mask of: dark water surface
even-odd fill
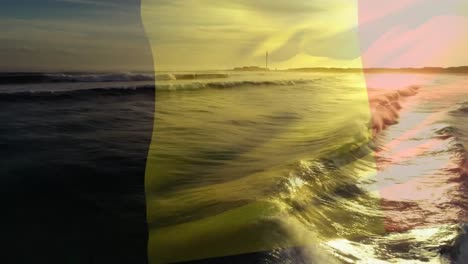
[[[154,91],[148,90],[141,94],[87,94],[75,96],[53,96],[23,97],[19,95],[4,97],[0,104],[0,149],[0,181],[2,208],[1,227],[2,239],[7,245],[7,263],[146,263],[146,246],[147,234],[144,195],[144,173],[153,124]]]

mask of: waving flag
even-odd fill
[[[436,128],[443,113],[407,114],[423,103],[430,103],[446,96],[457,96],[463,78],[448,80],[446,73],[463,69],[444,69],[440,67],[459,66],[468,60],[463,53],[466,23],[464,4],[460,1],[302,1],[254,1],[180,1],[164,2],[147,0],[142,3],[143,21],[153,50],[156,71],[199,70],[227,69],[242,65],[260,65],[266,50],[274,68],[294,68],[298,71],[352,73],[345,85],[353,91],[349,94],[331,84],[327,92],[319,91],[308,102],[291,99],[290,104],[310,104],[320,108],[335,100],[342,103],[324,110],[328,115],[317,113],[288,122],[277,120],[284,128],[269,134],[253,121],[259,116],[271,116],[283,110],[274,96],[269,99],[278,108],[267,108],[240,101],[241,107],[228,98],[223,110],[210,112],[218,117],[190,112],[193,102],[189,98],[167,99],[165,81],[156,82],[156,107],[154,132],[147,165],[146,182],[149,234],[148,254],[151,263],[165,263],[228,256],[241,256],[242,262],[257,258],[290,259],[294,262],[331,262],[334,254],[346,259],[348,254],[362,261],[384,259],[369,245],[354,246],[359,237],[378,236],[389,239],[397,232],[451,229],[437,228],[460,221],[460,207],[446,209],[448,192],[455,192],[459,186],[436,178],[460,159],[434,153],[450,146],[448,135],[431,138],[423,133]],[[352,139],[315,145],[316,151],[298,150],[294,140],[330,137],[331,125],[348,127]],[[252,120],[253,133],[218,130],[212,124],[221,120]],[[438,82],[444,82],[438,88],[448,92],[426,92],[422,101],[414,101],[401,112],[402,106],[423,87],[433,86]],[[351,112],[368,121],[367,130],[333,117],[337,114],[345,119],[351,117]],[[165,127],[169,112],[178,111],[175,104],[189,115],[174,117],[181,126]],[[258,138],[259,133],[262,141],[246,147],[242,137]],[[397,129],[385,130],[398,122],[400,114],[406,115]],[[347,185],[353,179],[367,187],[352,187]],[[407,251],[386,256],[397,261]],[[438,161],[423,165],[428,154]],[[169,147],[167,140],[178,141],[177,147]],[[277,92],[272,88],[263,90],[264,95]],[[220,84],[205,84],[201,86],[225,87]],[[262,164],[250,170],[251,162]],[[276,151],[289,153],[287,157],[280,156]],[[331,250],[321,252],[319,244]],[[322,229],[321,224],[336,227]],[[374,242],[385,248],[386,242]],[[360,207],[367,208],[368,212],[358,211]],[[460,174],[452,174],[449,178],[458,178]],[[175,83],[172,89],[183,89]],[[209,111],[200,105],[200,111]],[[175,75],[174,80],[184,79]]]
[[[2,235],[8,243],[1,254],[2,263],[314,263],[466,263],[468,251],[466,147],[468,143],[468,57],[466,53],[468,4],[461,0],[339,0],[317,1],[295,0],[130,0],[5,0],[0,8],[2,33],[0,44],[0,181],[2,200]]]

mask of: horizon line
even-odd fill
[[[144,70],[140,69],[128,70],[118,70],[114,69],[104,70],[65,70],[61,71],[51,70],[42,70],[44,71],[36,70],[0,70],[0,74],[10,74],[21,73],[26,74],[71,73],[84,73],[82,74],[91,73],[136,73],[167,72],[178,72],[209,71],[248,71],[249,67],[253,71],[257,70],[272,71],[283,71],[306,70],[340,70],[344,71],[348,70],[389,70],[393,71],[398,70],[445,70],[462,69],[468,71],[468,65],[463,65],[459,66],[450,66],[446,67],[438,66],[410,67],[369,67],[365,68],[359,67],[335,67],[315,66],[305,67],[273,69],[256,66],[241,66],[228,69],[170,69],[150,70],[152,69]]]

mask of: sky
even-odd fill
[[[314,0],[140,0],[104,0],[3,0],[0,12],[0,26],[2,30],[0,37],[0,71],[132,71],[153,69],[160,70],[196,70],[227,69],[240,66],[264,66],[266,50],[270,55],[270,68],[328,67],[400,67],[451,66],[468,65],[468,56],[464,51],[468,33],[468,4],[463,0]]]
[[[261,0],[254,1],[246,0],[175,0],[171,1],[143,0],[142,7],[143,20],[154,52],[156,68],[165,69],[194,68],[198,67],[208,69],[223,69],[246,65],[265,66],[265,53],[268,49],[270,56],[270,67],[274,68],[339,65],[343,67],[358,66],[358,56],[357,36],[350,36],[350,46],[346,48],[346,52],[342,52],[341,45],[336,39],[356,25],[357,21],[356,3],[352,1],[335,0],[319,1],[275,0],[277,1]],[[309,54],[318,53],[317,57]]]
[[[0,17],[0,26],[1,30],[0,39],[0,71],[109,71],[152,70],[152,54],[141,21],[139,0],[1,0]]]
[[[143,0],[143,19],[155,56],[155,68],[166,69],[173,69],[197,67],[210,69],[229,68],[246,65],[264,66],[266,50],[270,53],[270,68],[327,67],[402,67],[451,66],[468,65],[468,56],[465,51],[468,32],[467,13],[467,4],[465,0],[314,0],[255,0],[173,0],[169,1],[157,0]]]

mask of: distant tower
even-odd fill
[[[265,63],[266,67],[264,68],[268,69],[268,51],[266,51],[266,60],[265,62],[266,64]]]

